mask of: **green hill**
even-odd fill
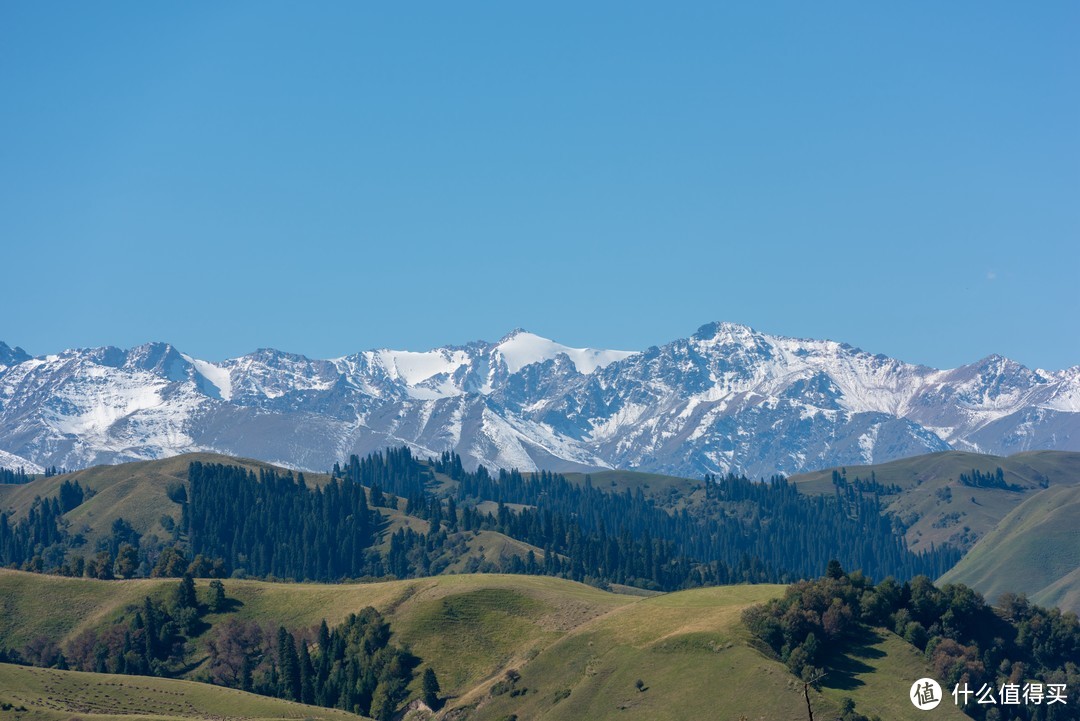
[[[58,495],[60,487],[65,481],[77,482],[92,493],[91,497],[65,515],[73,532],[82,533],[88,542],[83,547],[86,553],[92,552],[98,540],[108,535],[115,520],[121,517],[143,536],[153,535],[165,540],[172,535],[161,523],[164,515],[176,522],[180,521],[180,506],[169,499],[168,488],[187,481],[188,468],[191,462],[216,463],[240,466],[254,471],[276,469],[272,465],[259,461],[208,453],[193,453],[157,460],[99,466],[49,477],[40,477],[29,483],[20,485],[0,485],[0,509],[10,511],[16,520],[25,515],[36,497],[49,498]],[[304,474],[309,483],[322,485],[330,478],[321,474]]]
[[[258,721],[274,719],[304,719],[334,721],[356,721],[361,717],[340,711],[304,705],[190,681],[65,671],[0,664],[0,703],[9,704],[12,708],[1,713],[0,717],[14,721],[68,721],[75,718],[90,721],[185,721],[195,719],[231,719],[237,721]]]
[[[882,486],[899,486],[899,492],[882,497],[886,512],[896,515],[908,526],[906,536],[910,549],[917,551],[944,544],[969,549],[1013,510],[1048,486],[1080,485],[1080,453],[1049,451],[1026,452],[1004,457],[954,451],[912,457],[881,464],[830,469],[794,476],[790,479],[802,492],[816,494],[834,494],[832,472],[844,470],[849,481],[873,479]],[[959,478],[975,469],[981,473],[992,474],[1001,467],[1006,488],[973,487],[962,483]]]
[[[518,719],[681,719],[694,718],[805,719],[803,688],[782,665],[755,650],[739,618],[744,607],[780,595],[783,587],[762,585],[717,587],[646,597],[615,594],[557,578],[495,575],[450,575],[416,580],[347,585],[285,584],[226,579],[226,589],[238,610],[205,617],[211,625],[236,617],[297,629],[312,627],[324,617],[331,626],[368,604],[384,613],[398,642],[404,643],[439,675],[447,703],[439,718],[483,721],[517,715]],[[0,638],[13,647],[42,634],[61,643],[88,627],[109,623],[129,615],[144,594],[163,598],[176,586],[176,580],[95,581],[0,570],[0,594],[5,612],[0,619]],[[861,713],[893,719],[919,718],[905,697],[911,681],[930,672],[917,651],[892,634],[882,632],[874,643],[848,659],[849,672],[810,697],[824,719],[837,712],[843,696],[854,698]],[[152,697],[141,677],[90,677],[118,685],[115,713],[122,713],[121,703],[142,709]],[[25,685],[18,669],[0,674],[0,698],[9,698]],[[190,656],[196,663],[204,657],[208,631],[193,640]],[[942,718],[964,718],[943,707]],[[52,684],[66,694],[64,683]],[[208,582],[199,581],[200,594]],[[201,673],[197,664],[189,675]]]
[[[1080,613],[1080,486],[1053,486],[1032,496],[1012,511],[984,536],[960,562],[939,580],[943,583],[963,583],[977,589],[992,600],[1005,592],[1025,593],[1039,605],[1054,605]]]
[[[40,477],[29,483],[20,485],[0,485],[0,510],[8,511],[16,521],[25,516],[36,497],[48,498],[57,496],[64,481],[77,482],[91,493],[84,502],[64,515],[73,533],[80,533],[87,541],[73,553],[92,555],[99,541],[109,536],[114,520],[122,518],[143,537],[154,537],[163,541],[170,539],[173,533],[164,526],[166,516],[176,524],[180,522],[181,506],[169,499],[169,487],[188,483],[188,469],[191,462],[214,463],[243,467],[253,471],[265,470],[283,473],[284,469],[259,461],[207,453],[193,453],[158,460],[101,466],[50,477]],[[461,572],[486,568],[486,564],[497,564],[515,555],[525,559],[530,549],[538,559],[543,559],[543,550],[492,531],[485,531],[477,536],[462,534],[455,553],[447,558],[447,572]],[[428,521],[406,514],[404,500],[398,499],[397,507],[381,507],[376,510],[383,516],[382,541],[376,547],[383,551],[388,550],[390,536],[402,528],[425,534],[431,529]],[[325,474],[304,473],[308,485],[323,486],[330,480]],[[479,504],[486,510],[494,510],[498,504]]]

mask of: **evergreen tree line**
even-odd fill
[[[222,577],[236,574],[300,580],[334,581],[350,578],[413,577],[438,573],[467,550],[464,534],[492,530],[535,546],[538,552],[495,563],[476,561],[469,570],[546,574],[595,583],[623,583],[661,590],[737,582],[784,582],[809,577],[832,556],[874,577],[938,576],[959,559],[959,551],[948,546],[915,555],[906,548],[900,522],[882,513],[878,492],[866,493],[853,484],[838,485],[836,496],[804,496],[782,477],[759,483],[736,475],[705,478],[703,501],[667,509],[639,490],[618,492],[595,487],[590,477],[577,484],[556,473],[466,471],[456,453],[446,453],[428,463],[414,458],[407,448],[400,447],[335,466],[330,483],[320,488],[309,487],[302,474],[250,471],[234,466],[192,463],[187,484],[169,488],[169,497],[183,508],[170,546],[154,538],[144,539],[122,518],[114,522],[111,535],[99,542],[96,556],[66,560],[65,552],[82,541],[68,535],[62,514],[81,503],[86,494],[78,483],[65,482],[56,498],[38,501],[19,524],[0,514],[0,561],[5,565],[101,578],[193,575]],[[405,528],[394,534],[385,555],[371,547],[378,541],[380,517],[373,506],[396,507],[401,496],[407,512],[430,521],[431,532],[421,534]],[[435,472],[446,474],[456,482],[449,492],[437,492]],[[481,512],[477,503],[489,500],[498,503],[494,513]]]
[[[35,475],[25,473],[24,468],[20,467],[16,469],[0,468],[0,484],[23,484],[34,480]]]
[[[1016,492],[1020,492],[1024,490],[1021,486],[1014,484],[1010,484],[1005,481],[1002,467],[997,467],[993,473],[985,473],[973,468],[967,473],[961,473],[958,480],[962,485],[970,487],[989,488],[1006,490]]]
[[[717,576],[733,580],[787,581],[811,577],[838,553],[843,562],[878,578],[891,575],[907,579],[920,574],[938,576],[957,562],[961,552],[948,546],[916,554],[908,550],[898,520],[882,514],[879,497],[854,490],[843,499],[804,495],[782,477],[756,483],[742,476],[705,477],[706,502],[701,509],[670,512],[640,491],[616,493],[595,488],[587,475],[584,484],[573,484],[560,474],[545,472],[526,475],[502,470],[494,477],[482,466],[472,473],[460,469],[460,459],[447,452],[435,462],[436,470],[457,475],[459,504],[479,499],[538,507],[518,514],[518,520],[505,524],[516,538],[561,552],[570,547],[569,537],[556,533],[556,518],[562,518],[564,529],[578,523],[583,537],[628,538],[651,543],[654,538],[672,545],[670,551],[659,551],[672,560],[681,556],[705,564],[717,564]],[[753,567],[759,578],[745,578],[730,569]]]
[[[381,495],[381,491],[388,491],[398,496],[406,497],[424,495],[429,484],[433,479],[430,468],[418,462],[407,447],[398,447],[375,452],[361,459],[356,454],[352,455],[344,468],[335,462],[331,475],[335,478],[343,478],[371,489],[373,496]],[[383,505],[375,502],[371,505]]]
[[[872,470],[870,480],[865,480],[856,475],[853,480],[848,480],[846,468],[842,468],[840,472],[833,470],[831,475],[832,482],[838,493],[843,492],[846,487],[852,487],[855,491],[865,494],[876,494],[877,496],[896,495],[903,491],[898,484],[883,484],[876,479],[876,472]]]
[[[79,551],[87,542],[81,533],[71,533],[70,525],[64,516],[94,494],[76,481],[66,480],[59,487],[56,496],[45,499],[36,497],[25,517],[14,524],[8,513],[0,513],[0,565],[29,571],[55,573],[65,576],[86,577],[104,580],[151,576],[181,577],[186,573],[202,577],[221,576],[220,567],[200,557],[189,563],[181,551],[168,547],[155,537],[146,540],[122,517],[114,519],[108,536],[98,539],[94,555]],[[176,556],[183,560],[182,564],[169,560]]]
[[[68,523],[62,516],[84,502],[85,491],[77,482],[65,481],[60,487],[58,495],[49,499],[35,498],[25,518],[14,524],[8,512],[0,512],[0,565],[19,567],[24,567],[28,570],[41,571],[61,566],[70,541],[67,530]]]
[[[1080,719],[1080,628],[1076,614],[1035,606],[1022,596],[1004,594],[996,609],[985,603],[981,595],[964,585],[934,586],[930,579],[920,575],[903,584],[890,577],[875,585],[862,572],[846,573],[835,559],[822,579],[791,584],[783,597],[746,610],[742,618],[752,633],[794,673],[807,681],[818,679],[827,686],[833,666],[847,650],[867,644],[873,628],[885,628],[895,632],[921,651],[947,695],[960,683],[975,694],[986,686],[998,700],[999,709],[970,697],[962,710],[980,721],[999,720],[1004,709],[1017,721],[1056,721]],[[1050,684],[1065,685],[1066,703],[999,706],[1001,689],[1008,684],[1019,686],[1033,682],[1041,683],[1046,693]]]
[[[641,491],[616,493],[594,487],[588,475],[583,485],[571,483],[563,475],[546,472],[525,475],[513,470],[491,475],[482,465],[474,473],[465,470],[458,455],[446,451],[427,467],[403,448],[361,459],[354,455],[339,474],[373,484],[405,497],[407,513],[432,521],[432,535],[401,530],[392,541],[385,569],[395,576],[420,575],[437,568],[454,531],[494,530],[544,549],[542,557],[511,558],[496,569],[504,572],[545,573],[574,579],[626,583],[667,590],[693,585],[738,582],[784,582],[810,576],[840,550],[844,561],[876,576],[896,575],[907,579],[921,573],[939,575],[959,560],[959,550],[946,547],[915,555],[907,549],[899,522],[881,513],[879,492],[886,488],[875,482],[851,485],[835,499],[803,496],[782,477],[763,483],[732,475],[705,478],[706,503],[700,508],[671,513]],[[444,499],[427,490],[434,480],[433,469],[457,482],[457,493]],[[480,513],[475,503],[487,499],[500,503],[496,514]],[[509,511],[510,503],[528,506],[522,510]],[[860,544],[850,544],[851,537],[863,539]],[[439,537],[440,528],[451,535]]]
[[[23,484],[28,483],[39,477],[35,474],[27,473],[22,466],[14,469],[0,468],[0,485],[7,484]],[[47,478],[68,472],[55,466],[51,466],[44,469],[43,477]]]
[[[263,469],[257,474],[239,467],[195,462],[189,467],[189,487],[184,507],[182,527],[186,530],[191,551],[209,558],[221,558],[229,574],[241,570],[252,576],[326,581],[381,575],[377,555],[368,550],[375,541],[379,517],[368,505],[364,488],[360,484],[334,479],[323,488],[308,488],[302,473],[295,477],[290,473],[281,474]]]
[[[692,513],[687,507],[673,513],[639,490],[616,493],[595,487],[589,477],[580,485],[550,471],[526,475],[513,470],[491,475],[482,465],[474,472],[465,471],[457,454],[445,453],[429,465],[413,457],[407,447],[350,459],[344,467],[336,466],[326,488],[308,488],[302,477],[265,471],[258,475],[233,466],[193,464],[184,518],[192,552],[223,560],[227,573],[242,569],[251,575],[314,580],[391,576],[405,578],[437,573],[450,563],[461,533],[493,530],[542,549],[542,554],[507,560],[494,570],[555,575],[581,581],[623,583],[661,590],[737,582],[785,582],[810,576],[838,552],[842,561],[875,577],[939,575],[957,561],[960,551],[947,547],[916,554],[907,549],[898,523],[882,513],[879,497],[850,485],[834,497],[807,497],[780,476],[766,483],[732,475],[705,478],[705,502]],[[396,506],[398,496],[406,498],[406,511],[432,523],[426,535],[405,528],[394,534],[385,556],[370,549],[378,529],[373,506]],[[455,479],[457,490],[446,498],[432,491],[436,471]],[[479,512],[477,503],[488,499],[499,503],[495,513]],[[370,486],[370,508],[361,484]]]

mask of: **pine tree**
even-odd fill
[[[297,701],[301,700],[301,674],[299,658],[296,648],[295,639],[284,627],[279,627],[278,634],[278,658],[280,667],[279,696]]]
[[[434,670],[430,667],[425,669],[422,680],[422,691],[424,703],[433,709],[438,709],[439,699],[438,695],[441,689]]]
[[[219,613],[227,609],[227,600],[223,583],[216,579],[211,581],[209,585],[210,591],[210,597],[208,605],[209,610],[214,613]]]
[[[194,581],[190,575],[185,574],[182,578],[174,594],[174,606],[178,609],[197,609],[198,604],[197,599]]]

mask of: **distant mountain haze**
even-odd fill
[[[831,466],[878,463],[918,454],[953,449],[1005,455],[1035,449],[1080,450],[1080,366],[1054,371],[1029,368],[996,355],[954,369],[939,370],[869,353],[839,342],[776,337],[733,323],[710,323],[691,336],[639,352],[572,348],[518,329],[495,343],[481,341],[424,351],[371,350],[324,361],[266,348],[219,364],[196,359],[165,343],[150,343],[126,350],[111,347],[72,350],[36,358],[0,342],[0,465],[35,470],[47,466],[74,468],[206,450],[249,457],[303,469],[324,470],[349,455],[405,443],[421,456],[455,449],[467,465],[564,471],[628,468],[692,477],[705,473],[790,474]]]

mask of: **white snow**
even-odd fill
[[[557,457],[587,465],[610,468],[610,464],[558,434],[545,424],[526,421],[511,416],[503,417],[484,407],[482,412],[481,437],[491,444],[491,454],[484,461],[494,467],[515,468],[521,471],[533,471],[540,470],[527,451],[529,446],[537,447]],[[486,444],[482,442],[473,450],[483,450]]]
[[[1041,406],[1046,409],[1067,412],[1080,412],[1080,365],[1054,374],[1043,371],[1038,371],[1044,377],[1048,375],[1057,383],[1055,391]]]
[[[182,357],[193,365],[198,373],[216,387],[218,388],[221,399],[228,401],[232,399],[232,386],[231,377],[228,369],[220,367],[212,363],[198,359],[182,354]]]
[[[861,452],[861,456],[865,463],[869,464],[873,464],[874,460],[874,450],[882,423],[874,423],[867,431],[859,436],[858,443]]]
[[[567,355],[580,373],[589,374],[614,362],[636,354],[636,351],[601,350],[586,348],[572,348],[524,331],[516,331],[500,342],[496,347],[507,366],[508,371],[512,374],[529,365],[552,359],[561,354]]]
[[[136,412],[161,407],[163,400],[159,391],[167,384],[163,380],[144,372],[129,374],[110,373],[104,368],[92,367],[83,372],[86,380],[93,378],[96,382],[81,383],[77,386],[64,388],[56,395],[65,401],[64,407],[78,410],[74,413],[57,412],[53,416],[53,427],[63,433],[84,436],[103,433],[119,420]]]
[[[269,399],[276,399],[297,391],[327,391],[339,380],[339,369],[330,361],[313,361],[304,357],[264,350],[242,357],[228,360],[219,365],[229,373],[230,396],[261,395]]]
[[[697,448],[720,467],[745,456],[756,421],[742,424],[738,414],[770,409],[787,418],[844,423],[855,413],[873,412],[909,419],[955,448],[975,447],[969,437],[988,423],[1026,409],[1039,411],[1032,422],[1013,426],[1013,437],[1025,447],[1040,443],[1053,412],[1080,412],[1080,367],[1058,371],[1030,370],[1001,358],[943,371],[877,356],[831,341],[802,340],[764,334],[733,324],[721,324],[715,333],[679,341],[661,349],[661,362],[636,362],[634,352],[572,348],[524,331],[515,331],[497,343],[480,342],[422,352],[375,350],[326,361],[266,350],[216,364],[184,356],[199,375],[192,379],[215,385],[224,401],[256,409],[263,401],[311,390],[328,391],[331,413],[344,405],[351,417],[327,429],[344,456],[369,432],[384,435],[387,443],[405,442],[417,449],[452,446],[488,464],[528,466],[539,451],[567,461],[596,465],[667,462],[684,448]],[[32,423],[34,445],[19,445],[19,451],[43,463],[82,466],[103,457],[155,457],[193,450],[204,404],[217,405],[187,377],[171,381],[157,372],[99,365],[84,351],[37,358],[0,371],[0,428],[9,433]],[[563,355],[582,376],[501,396],[478,417],[473,404],[507,386],[508,375]],[[882,460],[876,448],[879,425],[869,425],[855,441],[865,460]],[[548,409],[563,411],[588,430],[552,421]],[[791,460],[826,457],[817,449],[791,448]],[[318,397],[308,396],[300,408],[321,415]],[[630,357],[618,375],[597,370]],[[292,413],[293,406],[279,402],[273,412]],[[807,384],[807,397],[792,391]]]
[[[0,450],[0,467],[14,471],[22,468],[25,473],[32,474],[39,474],[45,472],[43,467],[27,459],[12,453],[6,451]]]
[[[635,352],[572,348],[523,331],[515,331],[495,345],[476,344],[461,348],[438,348],[422,352],[385,349],[364,352],[356,356],[335,359],[331,361],[353,386],[375,396],[382,396],[376,380],[388,381],[403,390],[409,397],[420,400],[432,400],[462,395],[468,390],[487,395],[498,389],[503,366],[510,375],[516,373],[526,366],[565,354],[580,373],[588,374],[613,362],[631,356]],[[468,385],[462,380],[469,377]]]
[[[410,386],[414,386],[437,375],[444,374],[451,374],[459,367],[469,362],[469,356],[462,351],[440,350],[422,352],[385,350],[376,351],[376,355],[392,379],[400,379]]]

